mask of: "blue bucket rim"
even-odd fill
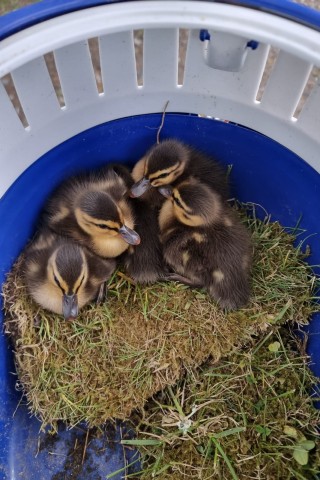
[[[33,4],[3,15],[0,19],[0,41],[18,32],[47,20],[75,11],[107,4],[123,3],[135,0],[43,0],[39,3]],[[206,0],[215,3],[219,3],[250,8],[279,16],[314,29],[320,31],[320,11],[292,2],[292,0],[282,0],[280,4],[278,0]]]

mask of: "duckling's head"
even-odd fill
[[[134,184],[131,188],[130,193],[132,197],[139,197],[152,187],[158,188],[161,194],[161,188],[174,182],[183,172],[190,158],[189,149],[181,143],[175,140],[166,140],[157,145],[153,146],[149,152],[146,155],[144,166],[144,173],[141,179]]]
[[[133,230],[125,225],[124,215],[120,208],[108,193],[100,191],[90,191],[82,194],[79,199],[75,210],[75,214],[78,224],[82,230],[92,237],[102,236],[107,237],[114,237],[119,235],[129,244],[136,245],[140,243],[140,236]]]
[[[82,298],[82,293],[88,281],[88,264],[83,249],[74,243],[62,244],[62,245],[55,249],[49,259],[47,266],[47,276],[49,283],[61,297],[61,312],[65,319],[72,319],[77,317],[79,309],[79,297]]]
[[[220,196],[206,185],[195,179],[191,178],[186,181],[173,188],[163,189],[163,194],[171,199],[174,216],[182,223],[191,227],[208,226],[217,221],[222,210],[222,205]]]

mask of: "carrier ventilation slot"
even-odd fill
[[[2,78],[1,81],[6,91],[11,102],[14,107],[17,114],[24,128],[28,128],[29,124],[22,106],[18,95],[12,78],[11,74],[8,74]]]
[[[136,63],[137,81],[137,85],[139,86],[143,86],[143,56],[144,34],[144,30],[140,29],[142,30],[135,30],[134,33],[134,39],[135,59]]]
[[[272,70],[277,60],[279,53],[280,49],[271,46],[268,56],[263,74],[261,80],[257,94],[256,99],[259,103],[261,101],[266,85],[272,73]]]
[[[302,94],[299,102],[293,115],[294,118],[299,118],[299,116],[311,93],[316,86],[320,81],[320,68],[314,66],[311,72],[308,80]]]
[[[100,62],[99,41],[97,37],[95,37],[90,39],[89,40],[88,42],[90,51],[94,73],[99,94],[102,94],[104,91],[102,79],[101,66]]]
[[[189,35],[189,30],[187,29],[179,29],[179,45],[178,66],[178,86],[182,86],[184,82],[185,63],[186,59],[186,53]]]
[[[53,52],[51,52],[45,55],[44,56],[45,60],[48,70],[52,83],[54,89],[61,108],[65,107],[65,103],[63,94],[59,77],[55,61]]]

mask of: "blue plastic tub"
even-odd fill
[[[167,115],[161,138],[175,137],[190,143],[214,155],[227,165],[231,156],[234,160],[231,179],[236,197],[243,201],[254,202],[263,206],[272,216],[273,220],[278,220],[285,226],[295,226],[301,217],[301,227],[306,230],[307,243],[311,246],[312,256],[308,259],[312,265],[320,265],[320,223],[317,207],[320,203],[320,176],[302,160],[275,142],[253,131],[236,125],[185,115]],[[2,279],[34,230],[39,212],[47,196],[62,179],[84,168],[98,166],[110,161],[125,162],[130,158],[131,162],[136,161],[155,140],[154,132],[161,119],[160,114],[122,119],[94,128],[75,137],[54,149],[38,161],[21,176],[7,193],[0,204],[2,223],[0,242],[1,259],[0,268]],[[66,432],[63,426],[56,441],[37,455],[39,422],[29,418],[27,408],[23,403],[18,406],[22,394],[15,389],[16,377],[11,374],[14,370],[11,352],[6,338],[1,336],[1,426],[0,443],[3,478],[12,479],[17,478],[32,479],[37,472],[37,479],[70,478],[74,477],[54,477],[59,472],[68,472],[70,468],[67,457],[48,454],[69,451],[74,442],[75,432]],[[104,457],[97,457],[95,451],[89,452],[84,468],[84,475],[75,478],[96,478],[97,472],[109,473],[123,467],[123,448],[119,446],[111,450],[107,448]],[[308,349],[314,363],[313,367],[315,374],[320,375],[320,315],[310,322]],[[90,476],[90,466],[95,465],[95,474]],[[80,429],[77,434],[84,436]],[[67,163],[60,160],[68,158]],[[122,478],[120,474],[115,479]],[[126,142],[121,141],[125,136]]]

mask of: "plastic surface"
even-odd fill
[[[1,40],[23,29],[41,22],[73,11],[105,4],[110,3],[118,3],[124,0],[43,0],[39,4],[33,5],[7,15],[0,19],[0,40]],[[316,11],[306,8],[289,0],[258,0],[220,0],[215,3],[224,3],[234,5],[238,5],[261,10],[295,21],[319,30],[320,18],[320,13]]]
[[[160,138],[176,137],[213,155],[225,165],[233,164],[231,177],[234,195],[241,200],[253,202],[261,205],[285,226],[295,226],[301,217],[300,226],[305,229],[306,244],[311,246],[312,255],[309,259],[310,263],[320,265],[320,220],[319,216],[320,192],[320,175],[301,159],[281,145],[254,131],[228,123],[186,115],[168,114]],[[0,274],[2,283],[14,260],[34,231],[39,212],[46,197],[61,180],[79,171],[90,169],[109,162],[135,162],[156,140],[156,134],[161,121],[161,114],[120,119],[94,128],[80,134],[52,150],[21,175],[0,202],[0,214],[2,225],[0,236]],[[45,446],[37,457],[39,424],[35,419],[29,420],[26,405],[18,406],[21,394],[15,391],[16,378],[13,374],[12,357],[6,338],[1,334],[0,341],[0,463],[4,479],[13,480],[22,472],[29,472],[24,478],[35,478],[42,480],[73,477],[53,476],[67,468],[65,457],[53,460],[49,453],[54,448],[56,452],[68,452],[76,434],[63,430],[53,446]],[[86,469],[86,477],[83,473],[75,478],[91,480],[104,479],[107,474],[122,466],[123,454],[117,449],[112,457],[111,445],[98,460],[93,456],[94,469],[98,474]],[[315,364],[314,371],[320,376],[320,315],[310,325],[309,351]],[[263,210],[258,208],[258,213],[263,214]]]
[[[214,2],[176,1],[120,2],[87,9],[85,13],[78,11],[40,23],[2,41],[0,45],[0,75],[10,71],[29,127],[23,128],[6,90],[0,88],[0,192],[0,197],[25,169],[49,150],[80,132],[108,121],[129,116],[160,112],[169,99],[167,111],[199,114],[226,119],[257,130],[289,148],[320,172],[319,152],[320,148],[320,84],[315,84],[300,113],[292,116],[300,99],[313,64],[320,66],[320,32],[278,17],[256,10]],[[87,42],[89,38],[98,36],[103,92],[98,92]],[[281,48],[260,103],[256,99],[265,69],[270,45]],[[180,27],[190,28],[183,79],[178,80]],[[53,87],[43,54],[49,51],[54,51],[61,89]],[[139,63],[140,69],[136,68],[133,30],[144,27],[143,56]],[[238,73],[227,71],[230,66],[227,61],[217,69],[207,65],[212,53],[212,59],[232,58],[232,65],[242,65]],[[259,40],[258,49],[245,48],[245,60],[240,50],[235,48],[234,39]],[[210,41],[209,55],[199,37],[199,32],[203,26],[216,33]],[[61,109],[57,96],[62,93],[67,107]],[[137,75],[143,84],[138,86]]]

